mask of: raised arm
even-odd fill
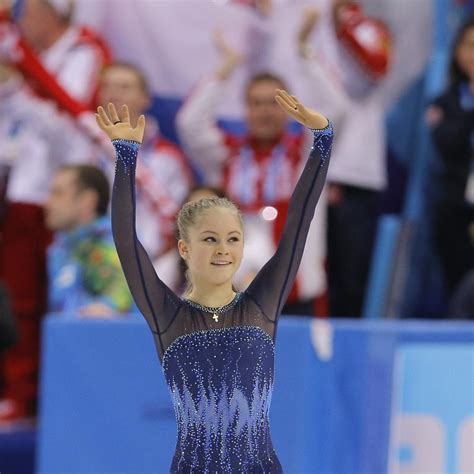
[[[229,47],[224,37],[220,32],[215,32],[214,37],[214,42],[221,57],[221,62],[212,76],[205,79],[198,84],[186,100],[178,113],[176,123],[180,140],[186,153],[197,166],[202,170],[206,183],[220,186],[222,177],[223,165],[228,156],[228,150],[226,144],[226,137],[223,131],[217,126],[216,109],[224,94],[226,83],[235,70],[240,61],[240,57],[238,53]]]
[[[112,104],[108,104],[108,115],[102,107],[98,107],[97,122],[100,127],[111,139],[116,151],[116,167],[112,198],[112,228],[114,240],[126,279],[135,302],[150,326],[155,333],[163,332],[168,326],[180,306],[180,299],[159,279],[147,254],[137,237],[135,226],[135,172],[137,156],[143,137],[145,122],[145,117],[141,115],[135,128],[131,125],[127,106],[123,106],[120,118]]]
[[[307,127],[313,130],[314,136],[314,142],[307,162],[293,193],[289,203],[288,215],[276,253],[259,272],[247,290],[247,294],[254,299],[268,318],[274,321],[278,317],[290,291],[300,263],[309,229],[319,197],[323,188],[328,167],[333,134],[332,126],[324,116],[303,106],[294,96],[290,96],[284,91],[277,91],[276,99],[279,104],[288,114]]]
[[[335,77],[324,67],[322,59],[314,52],[310,44],[310,40],[311,36],[318,26],[320,19],[320,11],[312,6],[303,10],[303,14],[297,36],[297,44],[298,54],[301,60],[302,70],[302,77],[314,91],[314,84],[318,85],[312,99],[316,104],[319,111],[326,116],[331,118],[331,122],[335,124],[340,124],[349,105],[349,97],[343,87]]]

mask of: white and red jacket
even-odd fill
[[[229,195],[239,206],[243,212],[246,240],[243,262],[236,276],[237,284],[245,287],[273,254],[276,249],[283,226],[288,202],[309,153],[312,138],[310,133],[302,132],[296,135],[284,133],[270,146],[264,149],[257,147],[249,137],[240,139],[226,133],[216,125],[215,112],[225,88],[224,82],[215,78],[203,82],[187,100],[178,114],[177,123],[179,134],[187,154],[203,172],[206,183],[223,187]],[[325,234],[325,216],[326,206],[324,195],[318,205],[309,233],[303,257],[290,300],[305,300],[314,298],[324,293],[326,286],[324,263],[326,253]],[[334,98],[334,109],[338,109],[338,99]]]
[[[46,69],[55,77],[57,81],[71,97],[81,103],[92,107],[95,103],[95,99],[100,71],[104,65],[110,62],[111,58],[110,51],[101,37],[89,28],[82,26],[72,25],[66,31],[53,45],[39,54],[39,58]]]
[[[13,78],[7,82],[0,84],[0,155],[0,175],[4,178],[8,173],[8,183],[6,195],[9,201],[42,205],[47,195],[51,180],[57,167],[62,164],[77,162],[87,162],[91,160],[91,150],[82,134],[78,132],[71,119],[61,113],[50,103],[37,98],[19,79]]]

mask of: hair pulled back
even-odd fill
[[[190,201],[183,205],[177,216],[178,238],[188,242],[189,238],[189,228],[197,224],[198,219],[205,212],[212,209],[221,208],[228,209],[234,212],[238,218],[241,224],[242,224],[241,214],[237,206],[227,198],[215,197],[206,198],[196,201]]]

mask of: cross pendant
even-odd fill
[[[214,312],[213,319],[217,322],[218,322],[218,318],[219,316],[215,313]]]

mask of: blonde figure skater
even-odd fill
[[[275,340],[278,318],[298,269],[310,223],[324,184],[329,162],[333,132],[331,124],[320,114],[304,106],[283,90],[277,90],[275,100],[289,115],[313,131],[314,143],[307,162],[291,198],[287,221],[276,253],[261,270],[244,293],[236,293],[231,282],[241,262],[244,238],[239,212],[234,204],[224,198],[212,198],[186,203],[177,216],[179,232],[178,250],[187,265],[190,287],[184,297],[176,296],[156,275],[152,263],[137,238],[135,227],[135,191],[134,174],[146,119],[141,115],[135,127],[131,125],[127,106],[123,107],[119,115],[113,105],[109,104],[108,112],[98,107],[97,122],[115,146],[117,158],[112,203],[112,223],[115,242],[127,281],[137,305],[151,328],[175,409],[178,426],[178,439],[171,467],[172,473],[242,472],[247,473],[279,473],[283,470],[272,445],[269,427],[269,409],[273,385]]]

